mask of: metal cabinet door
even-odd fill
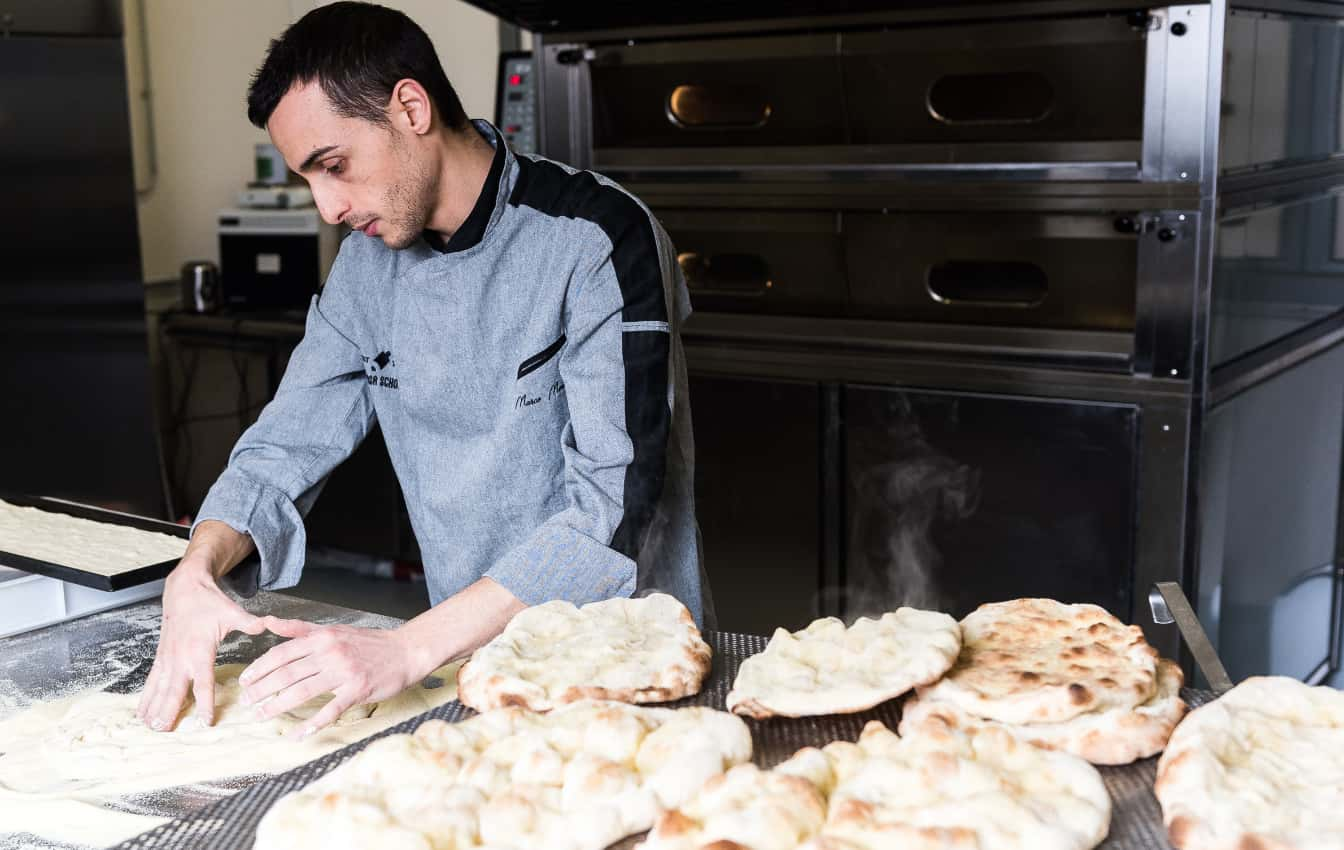
[[[890,610],[902,604],[945,610],[960,618],[982,603],[1032,595],[1100,604],[1125,619],[1129,615],[1133,577],[1138,411],[1127,405],[849,386],[845,390],[845,539],[843,607],[845,617]]]
[[[816,616],[820,543],[819,388],[814,384],[697,376],[690,379],[696,451],[696,511],[702,535],[705,563],[721,630],[769,635],[775,627],[801,628]]]

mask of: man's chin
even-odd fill
[[[389,248],[393,250],[403,250],[408,248],[415,244],[419,237],[418,234],[399,234],[383,233],[378,236],[384,243]]]

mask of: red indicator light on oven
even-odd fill
[[[522,84],[522,74],[512,74],[509,78],[509,85],[513,86],[517,86]]]

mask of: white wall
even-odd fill
[[[145,280],[175,278],[182,263],[190,259],[219,260],[214,225],[216,209],[231,205],[235,194],[253,176],[253,144],[269,140],[265,132],[251,126],[245,115],[246,88],[271,39],[318,2],[310,0],[126,0],[126,47],[138,187],[142,190],[139,206],[139,228]],[[469,116],[492,118],[498,47],[497,19],[458,0],[381,0],[384,4],[404,11],[428,32]],[[141,93],[146,89],[139,12],[143,7],[149,72],[149,110]],[[157,180],[149,173],[151,134],[157,162]]]

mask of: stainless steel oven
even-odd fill
[[[1200,473],[1210,386],[1210,304],[1216,300],[1215,228],[1231,202],[1251,208],[1344,181],[1338,150],[1339,5],[1315,0],[1269,0],[1250,13],[1219,2],[1161,6],[1097,0],[711,1],[635,6],[540,0],[474,0],[534,31],[541,154],[612,176],[648,204],[672,236],[696,312],[684,330],[697,441],[697,498],[711,581],[724,628],[753,630],[914,601],[962,613],[980,601],[1030,593],[1097,602],[1146,627],[1162,652],[1177,653],[1175,633],[1152,626],[1145,598],[1154,581],[1179,581],[1194,599],[1199,586]],[[1226,396],[1336,338],[1319,322],[1277,358],[1252,351],[1244,367],[1221,366]]]

